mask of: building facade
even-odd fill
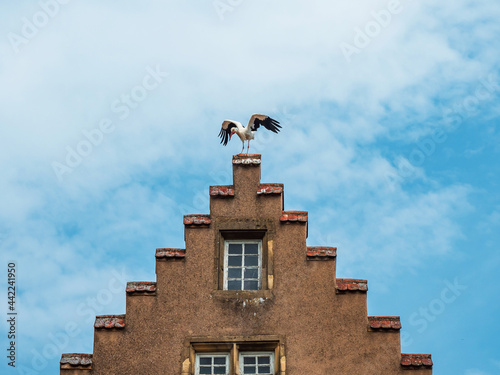
[[[292,375],[390,375],[411,374],[432,375],[432,356],[424,354],[400,354],[400,319],[394,316],[367,316],[367,280],[336,278],[336,247],[307,247],[308,213],[301,211],[284,211],[283,184],[260,183],[261,155],[234,155],[233,160],[233,186],[210,186],[210,215],[184,215],[185,249],[156,248],[156,282],[128,282],[126,290],[126,314],[96,316],[93,354],[62,354],[60,374],[138,375],[259,374]]]

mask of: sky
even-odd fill
[[[155,281],[155,247],[184,247],[182,214],[209,213],[208,186],[231,183],[231,157],[242,149],[236,138],[223,148],[217,137],[223,119],[245,122],[254,112],[268,115],[281,122],[282,130],[278,135],[259,130],[249,152],[262,154],[262,182],[285,183],[285,209],[309,211],[309,246],[337,246],[337,277],[368,279],[368,315],[401,315],[402,353],[432,353],[435,375],[500,375],[500,295],[495,281],[500,267],[500,132],[498,127],[500,108],[500,2],[493,0],[378,0],[349,2],[280,0],[141,1],[22,0],[0,3],[0,272],[2,374],[59,374],[60,353],[92,353],[94,315],[125,313],[125,285],[127,281]],[[16,368],[8,366],[8,265],[15,262],[16,304]]]

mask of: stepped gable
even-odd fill
[[[337,248],[329,246],[307,246],[308,211],[284,210],[284,184],[261,182],[261,155],[233,155],[233,180],[231,185],[209,186],[210,211],[206,214],[188,214],[183,217],[185,248],[157,248],[155,252],[156,281],[127,282],[126,291],[126,314],[97,316],[94,325],[94,354],[63,354],[60,363],[60,374],[121,375],[194,375],[215,371],[229,373],[271,373],[276,375],[331,374],[355,375],[360,374],[404,375],[409,370],[418,375],[431,375],[433,363],[430,354],[400,354],[401,321],[398,316],[367,316],[368,280],[336,277]]]

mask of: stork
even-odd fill
[[[240,122],[231,120],[225,120],[222,125],[219,135],[221,142],[225,147],[235,133],[241,139],[243,146],[240,154],[243,153],[245,140],[248,141],[247,154],[249,150],[249,142],[254,139],[254,134],[261,125],[267,129],[277,134],[281,128],[279,122],[266,115],[253,114],[250,119],[247,126],[244,128]]]

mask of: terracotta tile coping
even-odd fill
[[[258,191],[257,189],[257,194],[260,195],[281,194],[283,193],[284,184],[272,183],[263,183],[265,184],[260,184]]]
[[[68,364],[72,366],[85,366],[90,368],[92,365],[92,359],[93,355],[91,354],[75,353],[64,353],[61,357],[60,363],[61,365],[66,364]]]
[[[336,287],[338,291],[359,291],[366,292],[368,289],[367,280],[357,279],[345,279],[340,278],[336,279]]]
[[[335,247],[307,247],[307,257],[316,258],[335,258],[337,254],[337,248]]]
[[[185,225],[209,225],[211,222],[210,215],[204,214],[206,215],[195,214],[193,215],[184,215],[184,219],[183,221]]]
[[[261,155],[259,154],[239,154],[237,155],[233,155],[233,158],[232,163],[236,165],[260,165],[261,163]]]
[[[308,212],[306,211],[282,211],[282,216],[281,214],[280,221],[283,222],[300,222],[304,223],[308,221]]]
[[[96,316],[94,327],[98,329],[104,328],[107,329],[111,329],[116,328],[121,329],[125,327],[125,314],[122,314],[118,315],[100,315]]]
[[[408,354],[402,353],[401,356],[401,365],[407,367],[414,367],[417,369],[422,366],[427,367],[431,367],[433,366],[433,362],[431,356],[431,354]]]
[[[171,248],[157,248],[156,251],[155,256],[157,259],[166,258],[164,259],[181,258],[185,258],[185,249]]]
[[[370,328],[378,330],[378,329],[389,330],[400,330],[401,326],[400,317],[398,316],[369,316],[368,319]]]
[[[210,196],[231,197],[235,196],[234,195],[234,186],[232,185],[219,185],[215,186],[210,186],[209,191]]]
[[[126,292],[129,293],[149,293],[156,292],[156,282],[127,282]]]

